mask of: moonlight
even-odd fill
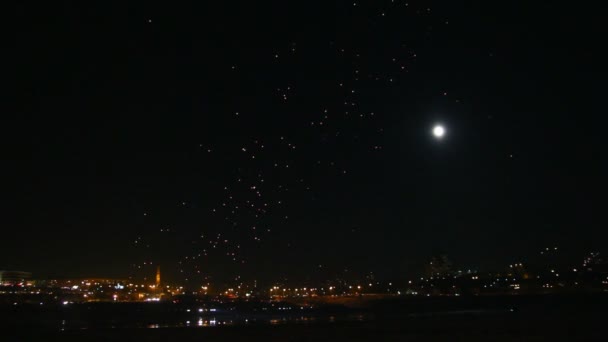
[[[440,125],[435,125],[432,131],[432,132],[435,138],[441,139],[445,134],[445,129],[444,127]]]

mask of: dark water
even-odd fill
[[[196,305],[176,305],[168,303],[87,303],[88,304],[49,305],[45,307],[34,305],[23,305],[5,308],[3,320],[5,324],[10,321],[13,327],[20,327],[24,329],[55,331],[62,331],[108,329],[152,329],[175,328],[215,328],[241,326],[270,326],[292,324],[301,324],[308,325],[320,323],[355,322],[373,321],[375,314],[369,310],[353,310],[340,307],[326,307],[314,309],[302,308],[293,306],[288,310],[259,310],[246,307],[233,306],[229,308],[209,310]]]
[[[294,307],[290,310],[261,310],[248,304],[244,307],[234,306],[213,310],[201,310],[196,306],[181,306],[159,303],[107,303],[38,307],[2,308],[2,335],[14,337],[6,340],[41,340],[148,341],[231,341],[237,340],[260,341],[372,341],[429,340],[529,340],[533,341],[558,340],[576,341],[581,340],[608,340],[605,326],[608,321],[608,295],[600,295],[464,298],[428,298],[371,302],[367,306],[355,309],[334,306],[318,307],[313,309]]]

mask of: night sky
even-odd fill
[[[5,13],[16,20],[5,48],[4,78],[10,89],[4,95],[18,106],[3,113],[3,209],[0,268],[32,271],[35,277],[150,277],[159,263],[168,280],[177,282],[240,279],[307,281],[374,274],[396,278],[416,273],[433,255],[446,254],[461,268],[495,269],[533,255],[546,246],[560,246],[575,262],[591,250],[605,250],[605,204],[607,165],[605,137],[605,62],[599,55],[604,39],[593,7],[555,2],[533,5],[529,2],[387,1],[199,1],[197,6],[165,2],[160,5],[24,4]],[[447,130],[439,140],[431,132],[437,123]]]

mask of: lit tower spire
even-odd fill
[[[160,266],[157,267],[156,278],[156,285],[157,289],[159,286],[160,288],[161,276]]]

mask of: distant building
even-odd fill
[[[31,279],[31,273],[22,271],[14,271],[2,270],[0,273],[0,285],[15,285],[24,284],[27,280]]]
[[[161,283],[161,275],[160,266],[158,266],[155,280],[155,284],[157,288],[160,287]]]
[[[451,260],[445,255],[439,255],[441,256],[436,256],[432,258],[430,262],[426,266],[426,270],[427,276],[431,277],[438,276],[445,276],[453,274],[452,267],[453,265]]]

